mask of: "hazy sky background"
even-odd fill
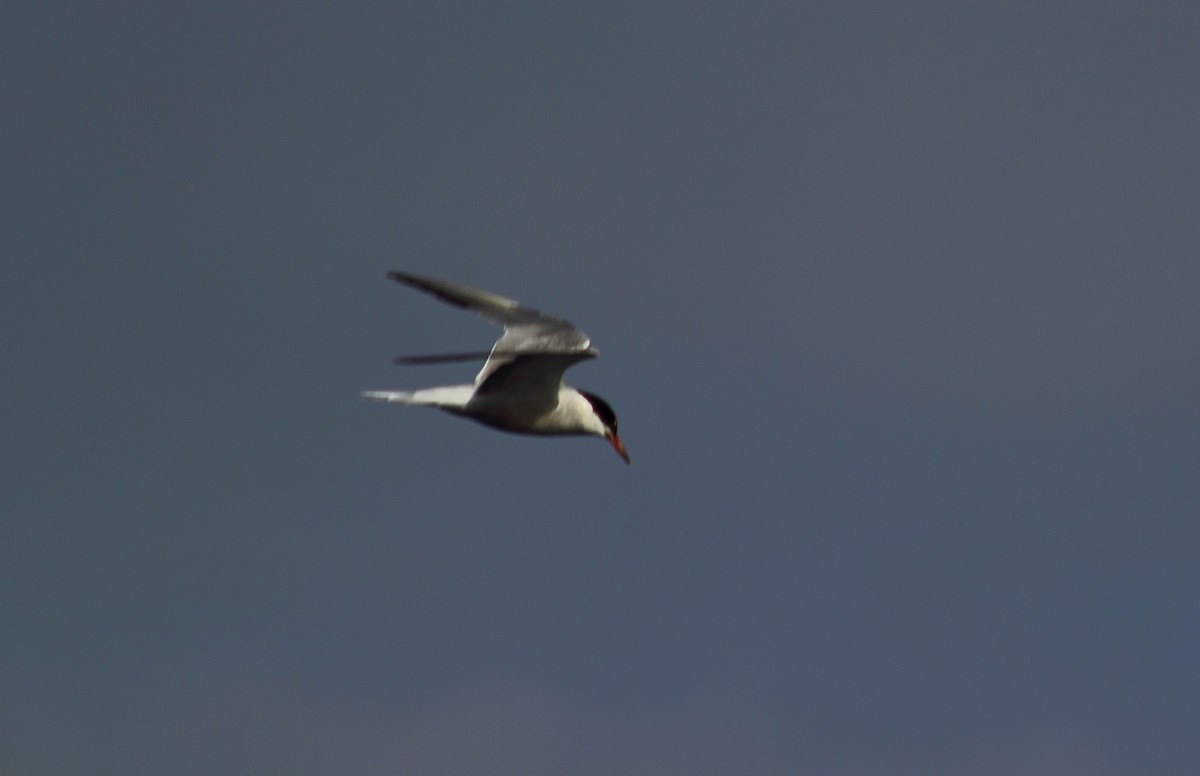
[[[0,580],[0,772],[15,774],[810,774],[928,776],[1197,774],[1200,760],[1200,88],[1200,7],[1193,3],[837,3],[25,3],[3,11],[0,256]],[[392,355],[487,347],[498,330],[384,278],[393,267],[487,288],[576,321],[604,353],[569,376],[615,405],[634,466],[596,439],[539,440],[501,434],[433,411],[367,404],[357,392],[469,380],[476,365],[396,369]]]

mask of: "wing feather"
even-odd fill
[[[497,371],[509,365],[514,365],[500,383],[507,384],[526,370],[526,380],[540,383],[548,380],[553,383],[556,391],[566,368],[579,361],[597,355],[585,333],[569,321],[524,306],[512,299],[482,290],[393,270],[387,275],[390,279],[428,293],[452,305],[471,311],[505,327],[504,333],[495,343],[486,362],[474,380],[482,388]],[[530,356],[546,356],[531,362]],[[487,389],[496,390],[498,384]]]

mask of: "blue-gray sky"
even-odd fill
[[[1200,93],[1196,3],[884,3],[344,4],[47,2],[4,11],[0,303],[3,487],[0,491],[0,772],[28,774],[877,774],[1194,774],[1200,760],[1200,477]],[[496,330],[384,279],[394,267],[492,289],[578,322],[605,354],[569,374],[617,408],[633,467],[595,439],[541,440],[503,435],[432,411],[365,404],[357,391],[469,379],[473,365],[397,370],[391,355],[486,347]]]

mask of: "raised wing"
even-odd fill
[[[535,372],[537,382],[553,379],[556,386],[566,368],[577,361],[596,356],[596,351],[590,348],[590,340],[584,332],[569,322],[524,306],[513,300],[490,292],[392,270],[387,276],[393,280],[429,293],[452,305],[469,310],[505,327],[504,333],[495,343],[483,367],[475,379],[475,384],[480,385],[505,365],[522,366],[518,373],[533,370],[521,379],[530,379]],[[554,356],[547,359],[539,359],[536,367],[527,361],[529,356]],[[518,376],[510,375],[502,381],[506,383]],[[519,359],[523,359],[523,365],[514,364]]]

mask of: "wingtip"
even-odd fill
[[[396,270],[389,270],[387,274],[387,278],[400,284],[418,289],[446,299],[444,292],[439,289],[440,282],[426,277]],[[460,306],[462,303],[454,302]]]

